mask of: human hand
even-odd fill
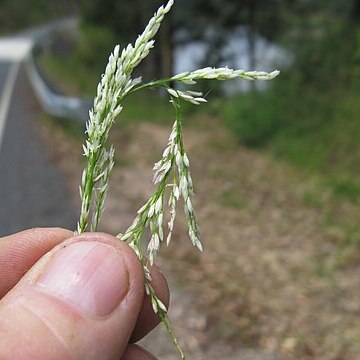
[[[144,283],[142,267],[135,254],[128,245],[109,235],[98,233],[89,233],[73,236],[72,232],[61,229],[33,229],[2,238],[0,240],[0,359],[9,360],[34,359],[38,360],[95,359],[150,360],[155,358],[138,346],[132,344],[140,339],[156,326],[160,319],[153,312],[149,298],[144,295]],[[167,306],[169,300],[169,293],[166,280],[157,269],[152,268],[153,288]]]

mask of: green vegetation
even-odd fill
[[[335,92],[318,91],[313,87],[305,85],[301,87],[292,86],[291,81],[283,77],[268,91],[260,93],[238,95],[228,101],[224,115],[228,125],[241,142],[249,146],[270,152],[280,159],[285,160],[312,173],[320,173],[325,175],[324,184],[331,187],[337,196],[343,196],[356,201],[360,198],[360,185],[358,181],[360,174],[360,148],[359,144],[360,132],[360,122],[358,116],[360,112],[360,92],[352,88],[339,89]]]
[[[47,22],[63,17],[72,16],[77,13],[77,5],[71,0],[34,0],[30,1],[22,0],[1,0],[0,25],[0,33],[8,33],[26,29],[26,28],[37,25],[42,25]]]
[[[125,122],[142,121],[145,119],[148,121],[156,123],[165,123],[170,124],[174,116],[171,108],[168,103],[168,96],[160,96],[157,93],[149,91],[142,93],[140,97],[131,96],[126,99],[126,107],[124,107],[124,111],[123,116]]]
[[[44,114],[41,119],[44,124],[50,129],[58,128],[66,135],[79,142],[80,144],[84,140],[85,136],[84,134],[85,126],[74,120],[69,118],[60,117],[56,117],[46,114]]]
[[[84,95],[92,98],[96,89],[96,85],[99,80],[99,75],[101,71],[97,72],[91,71],[88,66],[84,65],[80,57],[73,57],[66,59],[56,56],[42,55],[38,57],[38,62],[46,76],[51,80],[56,79],[56,83],[61,92],[68,94],[79,95]],[[143,92],[141,96],[136,98],[131,96],[126,100],[126,106],[122,115],[122,123],[145,120],[158,123],[170,123],[173,117],[173,113],[171,108],[168,104],[168,96],[159,96],[159,93],[151,90]]]
[[[46,76],[63,92],[74,95],[94,97],[100,74],[102,74],[108,59],[109,54],[113,49],[116,40],[113,34],[109,30],[104,27],[89,26],[81,25],[79,33],[75,34],[67,32],[58,33],[50,46],[44,52],[39,49],[36,53],[36,59]]]
[[[266,91],[238,95],[229,100],[225,110],[226,122],[231,130],[243,144],[271,154],[278,158],[298,167],[311,174],[321,174],[323,186],[330,189],[335,197],[346,198],[358,204],[360,197],[360,148],[359,144],[360,126],[358,115],[360,111],[360,88],[358,78],[360,67],[359,57],[360,41],[359,33],[360,1],[344,1],[341,6],[339,1],[319,1],[313,2],[294,2],[293,6],[285,6],[284,11],[288,15],[282,24],[286,30],[278,39],[294,54],[293,64],[282,71],[282,76]]]

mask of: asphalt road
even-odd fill
[[[0,237],[5,235],[28,228],[42,226],[59,226],[75,230],[77,215],[72,203],[69,190],[65,179],[54,158],[50,154],[48,142],[44,142],[39,133],[39,120],[42,114],[28,81],[24,69],[20,69],[11,100],[8,114],[4,129],[2,143],[0,150]],[[0,61],[0,95],[2,93],[8,72],[10,68],[10,63]]]
[[[11,63],[9,62],[1,62],[0,65],[0,86],[1,92],[4,87],[6,80],[8,72],[9,72]]]

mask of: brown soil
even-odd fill
[[[339,224],[360,217],[360,208],[350,203],[334,199],[319,184],[318,179],[306,177],[298,170],[277,162],[265,154],[260,154],[239,146],[216,119],[203,117],[190,120],[197,123],[185,131],[184,137],[191,164],[196,193],[195,209],[203,232],[204,251],[201,255],[189,245],[184,219],[178,219],[174,238],[170,247],[163,251],[160,260],[161,265],[171,276],[174,297],[170,313],[175,329],[190,359],[273,359],[273,353],[280,359],[355,360],[360,352],[360,248],[348,243],[345,228]],[[114,234],[125,230],[132,220],[136,211],[151,194],[152,165],[159,157],[166,143],[171,126],[137,123],[115,129],[112,141],[116,143],[118,162],[112,177],[106,211],[103,217],[102,230]],[[80,175],[80,146],[67,139],[61,131],[51,129],[59,150],[61,161],[74,189],[74,200],[78,196],[76,192]],[[145,343],[162,359],[175,359],[168,350],[169,342],[162,347],[152,338]],[[326,222],[328,218],[337,220],[335,224]]]

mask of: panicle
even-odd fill
[[[108,176],[110,174],[113,164],[113,160],[106,161],[107,155],[113,154],[113,150],[107,151],[105,145],[111,127],[115,120],[122,110],[121,101],[131,90],[141,82],[141,78],[132,79],[132,73],[134,69],[148,54],[151,49],[154,45],[153,37],[155,36],[166,13],[170,11],[174,1],[170,0],[165,7],[161,6],[149,22],[144,31],[137,39],[134,45],[129,44],[120,54],[120,48],[117,44],[110,55],[108,63],[97,87],[97,91],[92,110],[89,111],[89,119],[86,125],[86,131],[88,138],[83,148],[83,152],[87,161],[80,190],[80,195],[82,204],[80,218],[78,223],[77,232],[80,233],[86,231],[88,227],[88,219],[90,212],[91,203],[94,202],[94,209],[91,226],[91,230],[96,230],[99,218],[104,207],[104,202],[106,195]],[[97,184],[100,180],[107,181],[96,189]],[[104,173],[104,177],[99,175]]]
[[[196,83],[196,80],[203,79],[229,80],[237,78],[241,78],[247,80],[269,80],[273,79],[281,73],[277,70],[271,72],[255,71],[236,70],[226,67],[218,68],[206,67],[191,72],[187,72],[176,75],[171,78],[172,81],[178,81],[187,84],[190,82],[192,83]]]

